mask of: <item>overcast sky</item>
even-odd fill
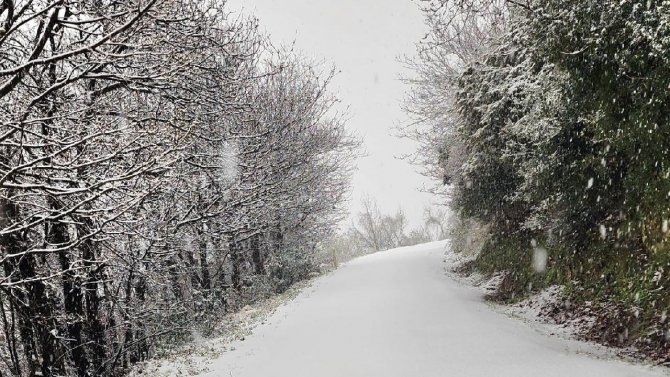
[[[337,92],[343,103],[349,105],[350,119],[347,126],[363,135],[368,156],[358,160],[358,170],[354,178],[351,208],[354,213],[358,209],[361,196],[368,195],[376,199],[384,210],[393,211],[401,205],[411,224],[417,225],[421,218],[423,206],[434,198],[417,190],[428,181],[415,172],[415,168],[395,157],[413,150],[412,142],[391,137],[393,125],[408,121],[401,109],[401,101],[408,87],[398,79],[401,73],[408,73],[398,57],[415,52],[414,44],[420,40],[426,31],[420,10],[412,0],[344,0],[334,1],[312,0],[228,0],[229,9],[255,15],[259,18],[261,27],[270,34],[275,44],[293,44],[304,54],[334,64],[340,72],[330,88]]]

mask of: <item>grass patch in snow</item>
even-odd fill
[[[217,323],[212,336],[204,337],[196,332],[192,332],[190,341],[177,348],[160,350],[157,357],[145,362],[141,362],[133,366],[127,377],[151,376],[156,377],[185,376],[193,376],[208,372],[210,363],[226,352],[236,350],[229,343],[238,340],[243,340],[250,335],[255,327],[265,322],[278,308],[294,299],[302,291],[311,286],[316,278],[311,278],[294,284],[284,292],[246,306],[237,312],[228,314]]]

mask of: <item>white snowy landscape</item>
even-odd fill
[[[670,367],[670,0],[0,0],[0,377],[341,376],[647,376],[668,374]]]
[[[453,253],[446,252],[451,264],[445,263],[446,240],[385,251],[355,259],[339,269],[316,280],[293,300],[282,306],[242,340],[233,341],[219,357],[188,361],[206,372],[197,375],[202,377],[323,376],[426,376],[515,376],[607,376],[615,377],[667,375],[667,369],[620,361],[612,351],[598,345],[550,335],[557,327],[536,323],[531,315],[525,321],[500,307],[483,302],[483,290],[471,285],[472,280],[461,280],[444,271],[453,264]],[[144,366],[145,372],[159,375],[180,375],[189,368],[164,361],[165,367],[156,369],[156,365]]]

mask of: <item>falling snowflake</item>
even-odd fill
[[[548,254],[546,249],[539,247],[535,247],[533,255],[533,270],[537,273],[542,273],[546,271],[547,265]]]

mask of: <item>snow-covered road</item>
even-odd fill
[[[236,350],[226,353],[210,365],[211,372],[201,376],[250,377],[344,377],[515,376],[571,376],[662,376],[662,371],[595,356],[589,346],[543,335],[521,322],[491,310],[475,290],[461,286],[444,274],[444,243],[439,242],[383,252],[357,259],[330,275],[321,278],[291,303],[280,309],[246,339],[233,344]]]

